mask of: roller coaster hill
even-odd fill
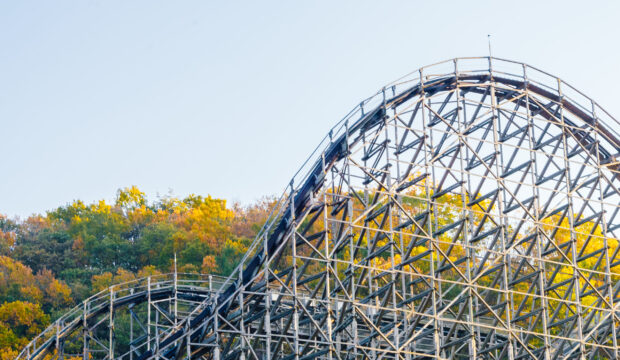
[[[591,99],[557,77],[526,64],[490,57],[453,59],[422,68],[391,83],[363,101],[334,126],[286,187],[273,213],[232,275],[228,278],[177,273],[147,278],[113,286],[91,297],[52,324],[20,353],[18,359],[215,359],[274,359],[283,360],[341,359],[617,359],[619,355],[620,317],[620,161],[620,124]]]

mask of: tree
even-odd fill
[[[39,304],[35,304],[28,302],[18,301],[3,303],[0,307],[0,359],[8,358],[10,356],[16,356],[19,350],[28,344],[29,340],[43,331],[48,324],[50,320],[49,316],[44,313]]]
[[[0,303],[21,300],[31,301],[42,305],[45,310],[60,309],[72,304],[71,291],[68,286],[54,277],[51,271],[45,269],[40,270],[35,276],[30,268],[17,261],[5,256],[0,256]]]
[[[19,227],[17,223],[13,221],[8,219],[4,216],[0,214],[0,255],[7,255],[11,252],[15,245],[16,237],[16,231]]]

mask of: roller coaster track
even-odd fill
[[[75,318],[39,339],[44,345],[30,345],[19,358],[37,359],[49,353],[61,357],[62,342],[81,326],[84,335],[75,342],[83,348],[82,357],[149,359],[333,359],[366,358],[407,359],[483,358],[498,359],[589,359],[618,357],[620,247],[617,240],[620,235],[620,124],[592,100],[558,78],[528,65],[496,58],[459,58],[422,68],[390,84],[355,108],[329,132],[284,192],[276,208],[235,272],[212,292],[161,292],[167,306],[147,315],[146,337],[130,344],[115,348],[114,312],[117,306],[112,290],[106,305],[81,310],[82,324]],[[107,312],[109,341],[97,353],[87,345],[93,320]],[[122,306],[148,303],[144,290],[123,296]],[[162,327],[151,317],[161,312],[170,323]],[[171,308],[183,302],[184,313],[170,318]]]

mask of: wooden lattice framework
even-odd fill
[[[426,67],[396,81],[364,101],[334,127],[290,183],[270,219],[235,272],[214,296],[209,297],[131,358],[281,359],[286,360],[336,359],[589,359],[618,358],[620,235],[620,124],[590,99],[560,79],[525,64],[487,57],[455,59]],[[104,359],[130,356],[111,352]]]

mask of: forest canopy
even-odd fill
[[[14,358],[23,347],[57,317],[90,295],[114,284],[145,276],[173,271],[176,253],[178,272],[229,275],[266,220],[275,200],[267,197],[246,206],[207,196],[190,195],[184,198],[168,196],[151,201],[135,186],[119,189],[113,204],[102,200],[87,204],[79,200],[50,211],[43,215],[34,215],[22,220],[0,215],[0,360]]]

